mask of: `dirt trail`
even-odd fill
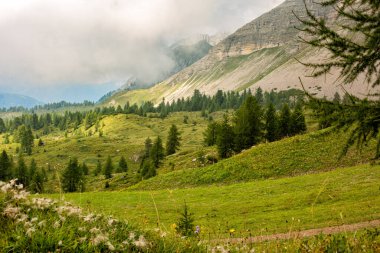
[[[348,232],[366,228],[371,228],[380,227],[380,220],[373,220],[371,221],[363,222],[345,225],[330,227],[326,227],[322,228],[305,230],[301,231],[292,231],[287,233],[283,233],[270,235],[266,235],[244,238],[232,238],[217,240],[212,240],[215,242],[222,242],[237,243],[241,242],[250,243],[266,241],[275,240],[282,240],[307,237],[323,234],[334,234],[344,232]]]

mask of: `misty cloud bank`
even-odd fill
[[[281,1],[255,0],[151,0],[147,1],[135,0],[67,0],[63,1],[57,0],[15,0],[0,4],[0,89],[7,89],[10,85],[24,87],[38,87],[71,86],[75,84],[91,85],[122,82],[133,75],[147,82],[155,81],[161,73],[170,69],[174,63],[166,56],[165,47],[180,38],[195,34],[206,33],[210,34],[225,31],[231,32],[260,14],[272,8]]]

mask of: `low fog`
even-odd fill
[[[106,91],[114,88],[126,81],[129,77],[134,76],[146,82],[151,82],[157,79],[162,72],[170,69],[174,63],[165,55],[165,48],[176,40],[197,34],[226,32],[231,33],[236,29],[279,4],[280,0],[172,0],[64,0],[14,0],[0,2],[0,92],[10,92],[31,95],[44,101],[96,99]]]

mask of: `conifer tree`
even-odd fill
[[[144,146],[145,144],[145,150],[144,155],[146,158],[150,156],[150,152],[153,144],[152,145],[152,140],[148,137],[145,141]]]
[[[83,175],[88,175],[89,173],[89,169],[86,163],[84,162],[83,161],[81,168]]]
[[[124,156],[121,156],[121,157],[119,161],[117,172],[119,173],[123,172],[127,172],[128,168],[128,166],[126,160]]]
[[[291,134],[291,112],[289,108],[288,104],[284,104],[282,107],[280,114],[280,137],[284,137],[292,135]]]
[[[37,170],[37,165],[34,159],[34,157],[31,161],[29,168],[28,179],[31,182],[34,177]]]
[[[176,125],[173,124],[170,129],[169,132],[167,141],[166,146],[166,154],[169,155],[173,154],[179,149],[180,143],[180,135]]]
[[[232,126],[229,124],[227,116],[225,114],[224,119],[219,128],[217,139],[216,141],[218,153],[221,158],[226,158],[232,155],[234,146],[234,132]]]
[[[0,181],[5,181],[11,178],[12,174],[11,167],[11,162],[5,150],[3,150],[0,156]]]
[[[249,95],[240,108],[238,109],[236,113],[234,129],[235,137],[234,144],[235,142],[235,151],[240,152],[241,150],[249,148],[261,141],[262,135],[262,122],[261,124],[262,116],[262,111],[261,107],[257,102],[255,98]]]
[[[216,144],[218,129],[219,126],[217,122],[212,121],[212,122],[209,123],[205,132],[204,133],[204,144],[207,146],[212,146]]]
[[[150,154],[150,158],[155,168],[158,168],[164,158],[164,149],[162,145],[162,141],[160,137],[158,136],[154,142],[151,149]]]
[[[110,156],[108,156],[107,160],[104,167],[104,175],[106,179],[108,179],[112,178],[112,176],[113,166],[112,161]]]
[[[35,193],[42,193],[44,189],[43,184],[44,184],[44,180],[42,172],[39,170],[37,170],[34,175],[32,179],[31,180],[31,191]]]
[[[97,165],[94,171],[94,176],[97,176],[101,173],[102,169],[102,165],[100,160],[98,160],[97,163]]]
[[[313,69],[313,76],[317,77],[328,73],[333,69],[340,71],[341,84],[351,84],[362,74],[366,79],[361,85],[374,88],[380,86],[380,56],[379,52],[380,44],[380,1],[376,0],[326,0],[321,2],[322,6],[333,7],[335,19],[331,22],[330,17],[317,17],[313,11],[309,10],[305,4],[307,14],[306,18],[299,18],[302,24],[303,38],[304,42],[314,47],[327,50],[329,57],[322,63],[303,63]],[[337,129],[350,129],[350,134],[341,154],[345,154],[350,146],[356,143],[360,149],[372,139],[377,139],[376,158],[380,158],[380,139],[378,134],[380,126],[380,110],[379,93],[374,89],[375,96],[369,95],[370,99],[358,99],[346,93],[341,105],[321,99],[316,98],[308,94],[317,115],[322,114],[325,118],[323,126],[333,125]]]
[[[266,129],[265,137],[269,143],[277,140],[279,139],[279,120],[277,115],[276,110],[273,104],[271,103],[270,103],[266,111],[265,116],[265,131]]]
[[[6,127],[4,122],[2,118],[0,118],[0,134],[7,132],[6,131]]]
[[[293,135],[305,132],[306,130],[306,126],[305,117],[303,113],[302,107],[300,103],[297,103],[295,108],[291,115],[291,132]]]
[[[15,173],[14,177],[18,179],[17,181],[19,184],[23,184],[24,187],[28,187],[29,183],[29,176],[28,169],[26,165],[22,155],[20,155],[19,158],[16,170],[15,169]]]
[[[262,105],[263,103],[264,105],[264,101],[263,90],[260,88],[262,87],[258,87],[255,94],[255,98],[258,104]]]
[[[81,193],[84,189],[84,181],[82,171],[79,165],[78,164],[78,160],[75,158],[71,158],[65,170],[63,171],[61,181],[62,179],[61,185],[62,183],[62,190],[66,192],[70,192],[81,191]]]
[[[187,205],[185,201],[184,205],[183,210],[180,217],[178,221],[178,225],[176,228],[177,232],[183,236],[192,236],[194,233],[194,221],[193,214],[189,212],[188,206]]]
[[[156,176],[156,168],[152,162],[151,159],[145,159],[142,164],[141,171],[141,175],[143,179],[147,179]]]

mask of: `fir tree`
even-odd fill
[[[145,144],[145,150],[144,155],[146,158],[150,156],[150,152],[153,144],[152,145],[152,140],[148,137],[145,141],[144,146]]]
[[[104,167],[104,175],[106,179],[108,179],[112,178],[112,176],[113,166],[112,161],[110,156],[108,156],[107,160]]]
[[[179,149],[180,143],[180,135],[176,125],[173,124],[170,129],[169,132],[167,141],[166,146],[166,154],[169,155],[173,154]]]
[[[127,172],[128,168],[128,166],[126,160],[124,156],[120,156],[122,157],[120,158],[117,171],[118,173]]]
[[[0,181],[5,181],[11,178],[12,174],[11,167],[11,162],[5,150],[3,150],[0,157]]]
[[[141,175],[143,179],[147,179],[156,176],[156,168],[152,162],[151,159],[145,159],[142,164],[141,169]]]
[[[189,236],[187,237],[194,235],[194,221],[193,214],[189,212],[187,205],[185,201],[181,215],[178,221],[178,225],[176,228],[177,232],[183,236]]]
[[[6,127],[4,122],[2,118],[0,118],[0,134],[7,132],[6,131]]]
[[[234,134],[232,126],[229,124],[227,116],[225,114],[224,119],[219,128],[217,139],[216,141],[218,153],[221,158],[226,158],[232,155],[233,150],[234,146]]]
[[[154,142],[151,149],[150,154],[150,158],[155,168],[158,168],[162,162],[162,161],[164,158],[164,149],[162,145],[162,141],[160,137],[158,136]]]
[[[94,171],[94,176],[97,176],[101,173],[102,169],[102,165],[100,160],[98,160],[97,163],[97,165]]]
[[[267,141],[271,142],[275,141],[279,139],[279,122],[275,107],[274,106],[272,103],[270,103],[266,111],[265,116],[265,131],[266,129],[265,137],[267,140]]]
[[[281,110],[280,115],[280,136],[283,137],[290,136],[291,134],[291,112],[289,108],[288,104],[284,104]]]
[[[260,106],[254,97],[248,96],[241,107],[240,107],[236,113],[234,129],[235,137],[235,150],[240,153],[241,150],[249,148],[256,144],[261,140],[262,136],[262,122],[261,124],[262,116],[262,110]]]
[[[82,171],[79,165],[78,166],[78,161],[76,158],[72,158],[71,160],[70,158],[68,165],[62,174],[62,183],[61,181],[62,186],[62,190],[66,192],[70,192],[81,191],[81,193],[84,189],[84,181]]]
[[[37,170],[37,165],[34,159],[32,159],[29,167],[28,180],[31,182],[34,177]]]
[[[295,108],[291,116],[291,132],[293,135],[301,133],[304,133],[306,130],[306,125],[305,118],[303,112],[302,107],[300,103],[298,103]]]
[[[89,173],[89,169],[85,162],[83,162],[81,168],[83,175],[88,175]]]
[[[44,180],[43,175],[41,171],[37,170],[34,175],[31,182],[31,191],[35,193],[42,193],[44,189],[43,184],[44,184]]]
[[[29,183],[29,176],[28,169],[25,163],[22,155],[20,155],[19,158],[16,170],[15,169],[15,173],[14,177],[18,179],[17,181],[19,184],[23,184],[24,187],[28,187]]]
[[[209,123],[205,132],[204,133],[204,144],[207,146],[212,146],[216,144],[218,129],[218,123],[212,121],[212,122]]]

